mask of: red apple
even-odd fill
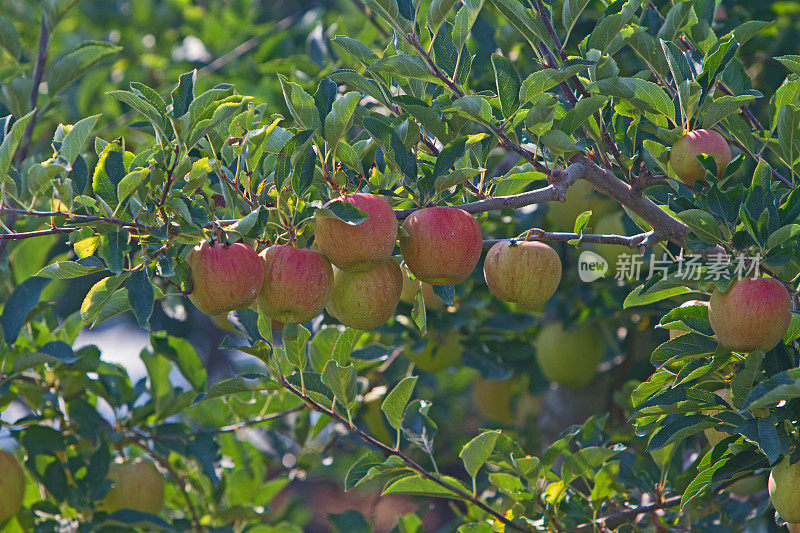
[[[284,245],[276,245],[268,248],[261,252],[260,257],[264,260],[265,270],[265,280],[258,296],[259,307],[268,317],[290,324],[299,324],[311,320],[321,312],[327,302],[333,281],[333,270],[328,260],[321,253]]]
[[[488,252],[484,262],[484,273],[487,284],[494,295],[503,300],[533,307],[542,305],[553,296],[561,279],[562,269],[560,258],[553,248],[544,243],[536,241],[518,241],[512,240],[497,242]]]
[[[732,156],[729,145],[722,135],[713,130],[703,129],[689,132],[677,140],[673,146],[670,155],[670,164],[677,175],[685,184],[692,186],[696,181],[704,178],[706,171],[702,164],[697,159],[697,155],[704,154],[712,156],[717,166],[717,175],[720,176],[731,160]]]
[[[483,244],[481,230],[477,221],[467,212],[457,208],[447,207],[430,207],[415,211],[404,222],[402,226],[406,234],[400,236],[400,247],[407,267],[417,278],[432,285],[453,285],[466,279],[475,267],[480,257]]]
[[[111,463],[107,477],[113,481],[113,486],[109,491],[104,501],[105,509],[110,513],[123,509],[129,509],[152,514],[158,514],[163,506],[164,494],[164,478],[150,460],[136,459],[136,460],[119,463]]]
[[[191,269],[194,288],[190,298],[202,312],[212,316],[247,307],[253,303],[263,284],[265,272],[263,262],[252,248],[243,243],[225,244],[207,242],[194,247],[186,258]]]
[[[709,321],[718,341],[727,348],[737,351],[769,350],[778,344],[788,329],[791,319],[790,308],[791,304],[789,293],[781,282],[772,278],[760,278],[758,279],[745,279],[734,281],[727,292],[714,291],[709,302]]]
[[[17,514],[22,506],[25,486],[25,478],[23,470],[17,458],[11,453],[6,451],[0,450],[0,525],[6,520]]]
[[[338,269],[353,270],[369,268],[371,262],[380,261],[392,255],[397,239],[397,220],[393,210],[386,200],[376,195],[368,193],[354,193],[330,201],[340,201],[349,203],[369,215],[368,219],[357,225],[349,224],[336,218],[322,217],[316,219],[314,231],[316,246]]]
[[[343,324],[349,327],[364,330],[372,329],[384,323],[392,317],[399,301],[402,290],[403,278],[399,265],[392,257],[373,264],[366,270],[347,271],[335,269],[332,291],[326,308],[329,313]]]

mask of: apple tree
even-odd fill
[[[800,379],[797,304],[800,216],[796,171],[800,155],[800,55],[770,57],[768,93],[749,64],[773,22],[721,1],[369,0],[309,6],[280,26],[305,46],[269,73],[249,71],[242,50],[176,77],[168,90],[145,79],[112,80],[85,107],[103,112],[70,119],[81,84],[127,53],[123,41],[91,41],[72,48],[60,37],[81,1],[47,0],[40,7],[38,28],[0,16],[0,213],[0,327],[0,410],[0,431],[13,453],[0,452],[0,527],[4,531],[302,531],[315,511],[314,494],[290,490],[293,482],[333,477],[344,490],[409,497],[420,505],[393,521],[394,531],[491,531],[728,530],[800,528]],[[122,315],[150,334],[140,356],[147,373],[138,379],[78,336]],[[188,326],[225,331],[221,347],[237,355],[223,375],[212,373]],[[327,516],[326,527],[340,531],[373,531],[373,516],[344,508]],[[212,15],[208,23],[215,39],[227,38]],[[316,13],[319,22],[307,33],[300,21]]]

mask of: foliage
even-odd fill
[[[777,527],[765,491],[745,501],[725,489],[735,480],[759,475],[797,449],[800,401],[796,315],[781,344],[767,352],[734,353],[717,343],[703,305],[680,306],[690,294],[702,298],[726,284],[708,264],[693,279],[678,275],[678,256],[738,253],[760,258],[763,272],[784,281],[794,296],[799,271],[797,177],[800,154],[800,59],[773,38],[797,33],[792,16],[745,4],[721,8],[712,0],[672,2],[373,0],[298,7],[299,12],[261,13],[262,2],[208,2],[207,8],[178,2],[123,2],[128,12],[107,2],[50,0],[39,3],[11,1],[0,19],[0,172],[2,178],[0,408],[24,409],[25,416],[3,422],[24,460],[29,482],[23,509],[2,531],[109,530],[301,531],[310,518],[303,501],[277,497],[294,479],[333,477],[349,491],[360,487],[447,503],[445,529],[462,531],[636,529],[740,530],[756,522]],[[307,325],[281,327],[253,307],[229,313],[222,347],[247,354],[224,379],[214,375],[178,324],[192,288],[186,255],[192,246],[211,237],[263,247],[267,242],[311,246],[315,215],[358,222],[363,213],[322,204],[344,191],[373,191],[390,201],[400,219],[426,204],[461,205],[477,216],[487,239],[530,238],[553,242],[566,266],[560,288],[543,309],[528,309],[492,298],[478,270],[461,285],[434,289],[449,306],[426,311],[421,289],[387,324],[366,333],[341,326],[325,313]],[[600,376],[586,391],[550,386],[535,363],[534,339],[545,322],[560,321],[572,332],[589,325],[605,338]],[[108,466],[115,457],[151,457],[168,480],[165,511],[160,515],[104,511]],[[678,181],[669,165],[669,148],[684,131],[703,127],[722,132],[737,156],[720,177],[707,157],[708,185],[692,189]],[[77,347],[78,334],[125,313],[151,336],[141,355],[147,377],[133,380],[124,366],[107,362],[96,346]],[[634,251],[668,266],[639,281],[580,282],[577,247]],[[437,372],[419,371],[408,355],[445,336],[462,341],[461,363]],[[591,189],[567,227],[557,225],[558,204],[587,182]],[[352,511],[329,517],[339,531],[370,530],[368,519]],[[199,34],[209,56],[182,57],[173,46]],[[624,213],[624,233],[596,231],[603,215]],[[422,511],[399,518],[396,531],[423,531]],[[763,53],[777,56],[765,76],[752,76]],[[710,446],[702,431],[717,428],[726,437]],[[251,48],[214,63],[245,38]],[[514,403],[489,409],[501,389]],[[730,388],[732,406],[712,392]],[[538,395],[549,412],[535,414]],[[683,332],[670,341],[663,329]]]

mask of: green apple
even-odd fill
[[[123,509],[129,509],[152,514],[158,514],[163,506],[164,494],[164,479],[152,461],[139,458],[134,460],[121,463],[112,463],[109,468],[108,477],[113,483],[104,501],[105,509],[110,513]]]
[[[553,322],[543,326],[535,342],[537,361],[544,375],[550,380],[566,387],[579,388],[586,386],[596,377],[598,364],[603,360],[603,342],[597,329],[589,325],[584,325],[574,330],[566,331],[561,323]]]
[[[403,286],[400,300],[408,304],[413,305],[416,298],[417,292],[421,286],[423,301],[426,309],[435,310],[440,310],[446,308],[446,303],[440,297],[436,295],[431,285],[427,283],[422,283],[418,280],[412,281],[408,275],[405,269],[401,269],[404,275]]]
[[[429,332],[427,341],[424,347],[421,351],[415,351],[410,348],[407,352],[410,358],[420,370],[431,373],[440,371],[460,363],[463,352],[463,347],[460,336],[456,333],[450,333],[446,335],[438,333],[434,334]]]
[[[513,394],[513,379],[500,380],[494,379],[486,379],[481,376],[477,376],[473,382],[472,391],[473,400],[478,412],[483,418],[500,423],[511,423],[513,420],[513,414],[511,408],[511,401]]]
[[[21,509],[23,501],[25,486],[25,476],[21,465],[15,456],[8,451],[0,450],[0,524],[15,515]]]
[[[772,470],[769,477],[768,488],[770,499],[775,509],[782,519],[789,523],[796,524],[800,523],[800,462],[790,463],[790,456],[785,456]]]
[[[554,222],[556,230],[569,232],[573,231],[576,218],[583,212],[591,210],[593,214],[593,218],[597,218],[613,211],[617,204],[609,198],[595,191],[592,185],[586,180],[580,179],[567,189],[565,202],[550,202],[548,214]]]

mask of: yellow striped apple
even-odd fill
[[[693,186],[696,181],[704,179],[706,170],[696,157],[701,154],[712,156],[717,166],[717,177],[721,176],[724,170],[730,162],[732,157],[730,148],[724,137],[716,131],[707,129],[702,129],[688,132],[676,141],[671,150],[670,157],[670,164],[677,175],[686,185]]]
[[[401,268],[395,259],[390,257],[379,262],[372,263],[370,269],[349,271],[334,269],[334,279],[329,301],[326,306],[328,313],[345,325],[357,329],[365,330],[372,329],[384,323],[392,317],[400,298],[403,282]]]
[[[732,350],[738,351],[769,350],[778,344],[788,329],[791,319],[790,308],[791,304],[789,293],[781,282],[773,278],[761,278],[755,279],[748,278],[734,281],[726,292],[715,290],[712,294],[709,304],[709,322],[720,344]]]
[[[768,492],[773,506],[782,519],[793,524],[800,523],[800,462],[790,463],[790,457],[786,456],[777,465],[773,467],[768,480]]]
[[[328,259],[333,265],[342,270],[353,270],[369,268],[371,262],[380,261],[392,255],[397,239],[398,224],[395,214],[388,202],[379,196],[368,193],[356,193],[343,196],[327,202],[326,206],[335,201],[347,202],[369,215],[368,219],[356,225],[334,218],[320,217],[315,220],[314,231],[316,246]]]
[[[560,258],[553,248],[544,243],[536,241],[521,241],[511,240],[495,243],[487,254],[484,263],[484,275],[490,291],[497,297],[503,300],[533,307],[542,305],[553,296],[561,279],[562,269]]]
[[[402,226],[405,233],[400,235],[400,247],[407,267],[417,278],[432,285],[453,285],[466,279],[475,267],[480,257],[483,243],[480,226],[473,216],[461,209],[450,207],[428,207],[416,211],[406,218]]]
[[[212,316],[247,307],[253,303],[262,286],[265,272],[262,261],[254,249],[244,243],[224,244],[206,242],[194,247],[188,255],[187,261],[191,269],[194,288],[190,298],[200,311]]]
[[[329,296],[333,280],[333,271],[330,263],[325,256],[318,252],[285,245],[275,245],[263,250],[260,255],[264,262],[265,280],[258,297],[258,306],[270,318],[289,324],[299,324],[309,321],[322,312]]]

